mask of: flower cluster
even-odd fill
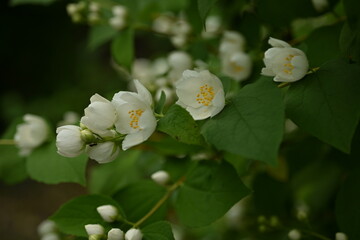
[[[126,22],[127,10],[124,6],[120,5],[117,5],[112,8],[112,12],[113,16],[109,19],[109,25],[118,30],[119,30],[123,29],[126,25]]]
[[[155,130],[157,124],[152,107],[153,103],[152,97],[149,91],[137,80],[134,81],[137,93],[125,91],[121,91],[115,94],[111,102],[97,94],[93,95],[90,100],[90,104],[84,111],[85,115],[80,119],[80,126],[72,125],[66,125],[57,128],[57,136],[56,143],[59,154],[68,157],[76,157],[84,151],[88,154],[90,158],[102,163],[113,161],[118,155],[120,151],[120,146],[124,151],[147,140]]]
[[[244,51],[245,40],[243,36],[239,33],[234,31],[225,31],[219,47],[219,51],[221,63],[221,69],[223,74],[232,78],[237,81],[241,81],[246,80],[249,76],[251,72],[252,66],[252,62],[250,56],[246,53]]]

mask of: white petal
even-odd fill
[[[262,75],[267,76],[275,76],[275,73],[271,70],[273,69],[267,68],[262,68],[261,73]]]
[[[95,94],[90,98],[90,102],[92,103],[95,102],[100,102],[109,103],[110,101],[100,95],[96,93],[97,94]]]
[[[112,142],[106,142],[102,143],[98,143],[97,145],[93,146],[87,146],[86,151],[90,158],[97,161],[99,163],[105,163],[113,161],[118,155],[119,153],[119,147],[117,146]]]
[[[137,90],[138,94],[145,102],[149,104],[149,106],[152,106],[153,102],[152,96],[150,92],[137,80],[134,80],[134,83]]]
[[[124,150],[124,151],[130,148],[143,142],[144,141],[143,134],[139,131],[137,132],[132,134],[128,134],[125,138],[122,143],[122,150]]]
[[[284,48],[291,47],[291,45],[290,45],[284,41],[270,37],[268,41],[268,42],[271,46],[276,47]]]

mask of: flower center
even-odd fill
[[[287,74],[292,74],[292,69],[293,71],[294,67],[291,63],[291,61],[294,57],[295,56],[291,54],[289,55],[285,58],[286,62],[287,63],[283,64],[284,67],[283,72],[285,72]]]
[[[137,129],[141,128],[139,126],[139,120],[141,116],[144,111],[140,109],[136,109],[138,110],[132,110],[128,112],[129,116],[131,120],[129,124],[133,129]]]
[[[241,66],[236,64],[236,62],[230,62],[230,66],[232,67],[233,71],[236,71],[234,72],[238,73],[244,70],[245,69]]]
[[[206,84],[200,87],[200,91],[196,96],[196,101],[200,104],[204,105],[205,106],[209,106],[213,99],[215,95],[214,90],[212,86],[209,86]]]

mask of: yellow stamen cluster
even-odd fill
[[[196,96],[196,101],[200,104],[204,105],[205,106],[209,106],[213,99],[215,95],[215,94],[214,90],[212,86],[209,86],[206,84],[200,87],[200,91]]]
[[[233,70],[238,73],[244,70],[244,67],[241,66],[236,64],[235,62],[230,62],[230,64]]]
[[[292,58],[293,60],[294,55],[291,54],[289,55],[285,58],[286,62],[283,66],[286,67],[283,69],[283,73],[284,72],[288,74],[292,74],[292,69],[293,71],[294,67],[291,63]]]
[[[141,116],[144,111],[140,109],[136,109],[138,110],[132,110],[128,112],[129,116],[131,120],[129,124],[133,129],[139,129],[139,120]]]

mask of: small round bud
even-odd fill
[[[90,143],[94,142],[95,138],[92,132],[88,129],[84,129],[80,131],[81,136],[81,140],[85,142],[86,143]]]
[[[108,233],[108,235],[107,240],[123,240],[124,238],[124,233],[121,229],[117,228],[112,228]]]
[[[104,230],[103,226],[102,226],[99,224],[88,224],[84,226],[86,231],[89,236],[100,236],[104,234]]]
[[[78,9],[77,4],[71,3],[69,4],[67,4],[66,8],[67,12],[69,15],[73,15],[78,12]]]
[[[169,181],[170,177],[169,174],[165,171],[161,170],[156,172],[151,175],[152,180],[159,184],[160,185],[167,185],[165,184]]]
[[[335,236],[335,240],[348,240],[348,238],[346,234],[342,232],[337,232]]]
[[[125,240],[141,240],[143,236],[143,235],[139,229],[132,228],[128,230],[125,235]]]
[[[119,17],[123,18],[125,17],[127,13],[127,9],[125,7],[120,5],[117,5],[113,7],[112,10],[113,15]]]
[[[297,240],[301,239],[301,233],[300,231],[296,229],[291,229],[293,230],[289,231],[288,235],[289,239],[293,240]]]
[[[124,28],[126,24],[125,20],[124,19],[124,18],[116,16],[115,16],[111,18],[110,17],[109,22],[110,26],[114,28],[115,29],[120,30]]]
[[[89,10],[93,12],[98,12],[100,9],[100,7],[99,3],[95,2],[90,2],[89,6]]]
[[[117,208],[112,205],[104,205],[97,207],[97,212],[100,214],[104,221],[109,222],[113,222],[117,219],[118,215],[118,211]]]
[[[42,236],[47,234],[52,233],[56,231],[56,226],[54,221],[47,219],[45,220],[39,224],[37,230],[39,235]]]

